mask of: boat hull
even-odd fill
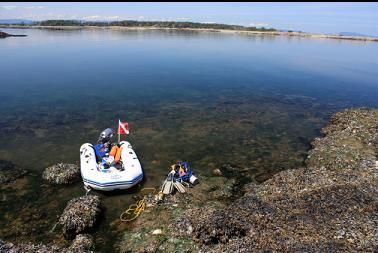
[[[122,149],[121,157],[122,161],[122,167],[118,168],[112,166],[108,169],[101,169],[97,163],[94,148],[92,144],[88,143],[83,144],[80,148],[80,165],[81,175],[85,186],[102,191],[108,191],[128,189],[139,183],[144,177],[142,167],[130,143],[126,141],[122,141],[120,145]]]

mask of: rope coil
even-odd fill
[[[128,209],[123,212],[120,216],[120,220],[123,222],[129,222],[134,220],[145,210],[146,204],[146,199],[148,194],[150,193],[154,194],[156,193],[156,189],[154,188],[144,188],[139,192],[147,191],[148,189],[148,191],[152,190],[153,191],[145,194],[144,194],[143,198],[135,203],[130,205]]]

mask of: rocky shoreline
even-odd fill
[[[312,143],[313,148],[309,153],[307,161],[307,167],[282,172],[260,185],[251,185],[247,187],[246,194],[232,205],[223,209],[215,209],[211,210],[200,208],[192,211],[187,221],[193,228],[194,238],[198,241],[203,252],[248,252],[252,251],[319,252],[353,252],[357,251],[370,252],[378,250],[378,192],[376,188],[378,181],[378,110],[368,109],[353,109],[336,113],[332,118],[328,126],[323,129],[324,137],[318,138]]]
[[[282,171],[263,183],[258,184],[252,180],[241,185],[244,195],[236,200],[233,188],[237,188],[243,169],[228,165],[214,171],[214,177],[203,179],[201,187],[193,190],[182,200],[183,196],[175,196],[170,200],[172,204],[159,206],[159,211],[153,210],[143,215],[136,221],[133,231],[126,232],[119,248],[119,252],[138,252],[179,251],[184,249],[188,252],[256,252],[264,251],[289,252],[320,252],[329,251],[336,252],[373,251],[378,249],[378,233],[376,229],[378,222],[378,192],[375,188],[378,182],[378,110],[361,108],[346,110],[335,114],[328,125],[323,130],[324,136],[314,140],[306,162],[307,167]],[[162,229],[162,235],[152,235],[155,229]],[[239,170],[239,179],[234,177]]]
[[[378,250],[378,191],[376,187],[378,180],[378,109],[357,108],[345,110],[335,114],[328,125],[322,129],[323,136],[315,139],[308,154],[305,167],[283,171],[259,185],[246,173],[247,169],[232,165],[224,165],[214,170],[212,176],[199,175],[201,183],[193,188],[188,189],[186,194],[175,194],[166,198],[164,202],[157,202],[153,195],[146,196],[146,210],[132,223],[119,223],[113,224],[123,236],[118,241],[115,247],[120,252],[229,252],[280,251],[291,252],[295,251],[318,252],[328,251],[337,252],[374,251]],[[93,252],[93,237],[87,234],[92,231],[101,218],[102,209],[99,197],[94,194],[73,199],[68,204],[57,222],[62,227],[66,240],[74,239],[69,247],[64,248],[56,246],[38,245],[24,243],[15,245],[11,243],[0,241],[0,252]]]

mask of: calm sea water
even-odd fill
[[[158,186],[168,171],[168,166],[177,160],[188,160],[195,171],[207,174],[225,162],[249,168],[250,173],[260,182],[278,171],[303,165],[311,140],[320,134],[319,130],[324,126],[332,113],[341,109],[356,106],[378,107],[378,43],[306,38],[230,34],[199,32],[153,31],[80,30],[64,31],[21,29],[1,29],[12,34],[25,34],[29,36],[0,39],[0,159],[9,160],[30,171],[23,194],[15,194],[15,190],[2,188],[2,200],[0,210],[0,238],[12,240],[26,240],[50,242],[59,237],[48,233],[69,199],[83,194],[82,183],[67,187],[50,187],[39,179],[44,167],[59,162],[79,162],[79,146],[85,142],[95,142],[100,132],[107,127],[117,128],[118,119],[129,122],[131,134],[127,137],[135,149],[145,168],[146,178],[145,186]],[[104,196],[105,218],[97,233],[104,240],[97,247],[109,248],[121,232],[111,225],[131,201],[128,193]]]

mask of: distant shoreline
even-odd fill
[[[0,25],[0,28],[28,29],[37,29],[60,30],[67,30],[90,29],[103,29],[126,30],[172,30],[187,31],[210,32],[233,33],[245,34],[264,35],[284,36],[291,37],[302,37],[309,38],[328,39],[350,40],[361,41],[369,41],[378,42],[378,37],[360,36],[331,35],[321,34],[317,34],[301,32],[291,32],[269,31],[255,31],[241,30],[219,29],[192,28],[172,28],[150,27],[137,27],[115,26],[51,26],[42,26],[32,25],[28,26],[22,25]]]

